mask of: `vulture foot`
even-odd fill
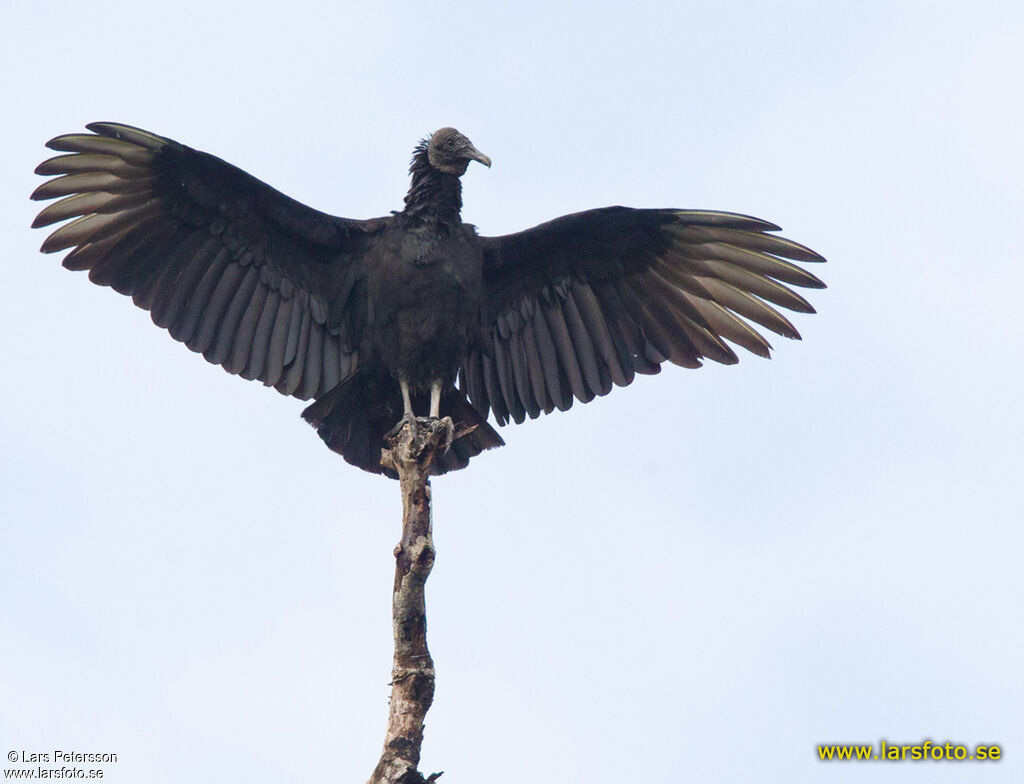
[[[384,434],[385,441],[389,442],[395,440],[403,427],[407,426],[416,427],[417,423],[417,419],[413,413],[406,413],[396,424],[396,425]]]
[[[397,470],[396,452],[400,461],[418,463],[425,471],[435,456],[444,455],[449,449],[456,436],[464,433],[457,433],[455,425],[451,417],[436,418],[405,415],[385,437],[385,442],[389,447],[383,451],[382,463],[385,467]]]

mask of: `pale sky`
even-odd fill
[[[0,223],[7,283],[0,320],[0,539],[7,554],[0,578],[0,750],[117,752],[105,782],[366,781],[383,743],[391,659],[390,595],[401,508],[397,484],[346,465],[299,418],[303,403],[225,373],[175,342],[127,299],[37,253],[45,234],[28,228],[39,205],[28,201],[47,139],[97,120],[128,122],[220,156],[313,207],[350,218],[373,217],[401,207],[412,146],[437,127],[454,124],[495,161],[464,176],[464,217],[489,236],[519,230],[567,212],[613,204],[733,210],[771,220],[830,260],[816,271],[830,287],[810,294],[819,314],[795,317],[802,343],[776,338],[771,362],[745,354],[737,367],[671,368],[583,407],[501,430],[507,445],[434,482],[436,565],[427,587],[429,642],[439,673],[420,768],[446,782],[947,782],[1024,780],[1021,456],[1022,261],[1024,6],[1018,3],[519,3],[502,12],[485,4],[213,3],[50,2],[9,5],[0,32],[3,102]],[[817,743],[879,743],[1001,743],[1001,763],[820,763]]]

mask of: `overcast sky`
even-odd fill
[[[747,354],[736,367],[669,368],[590,404],[503,431],[507,446],[434,483],[436,566],[427,586],[429,641],[439,674],[420,769],[446,771],[443,782],[676,782],[1024,781],[1021,481],[1021,249],[1024,5],[1012,3],[637,2],[576,6],[525,2],[498,11],[483,3],[237,3],[9,3],[0,34],[5,121],[0,129],[0,228],[6,284],[0,316],[0,539],[6,553],[0,575],[0,750],[117,752],[104,778],[115,783],[365,781],[378,758],[385,725],[391,657],[392,549],[401,529],[398,486],[343,463],[298,416],[304,404],[225,373],[173,341],[128,300],[39,254],[30,194],[46,139],[101,119],[135,124],[223,157],[307,204],[346,217],[373,217],[401,207],[413,144],[441,125],[455,125],[495,161],[464,176],[464,217],[486,234],[505,234],[575,210],[612,204],[733,210],[766,218],[827,257],[816,315],[795,318],[802,343],[777,338],[771,362]],[[1005,760],[998,763],[818,763],[816,743],[884,740],[1004,744]]]

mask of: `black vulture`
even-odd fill
[[[748,322],[788,338],[800,335],[775,306],[810,314],[813,307],[790,287],[822,288],[821,280],[792,262],[822,262],[820,254],[775,234],[779,226],[746,215],[702,210],[605,208],[570,214],[513,235],[486,238],[461,220],[461,176],[473,160],[490,167],[491,161],[454,128],[441,128],[414,149],[404,210],[366,221],[334,217],[303,205],[217,157],[135,127],[113,123],[92,123],[87,132],[58,136],[46,144],[61,153],[38,166],[39,175],[56,175],[33,192],[32,199],[62,198],[40,211],[34,228],[74,219],[51,233],[41,247],[47,253],[73,248],[62,264],[130,297],[175,338],[224,369],[312,403],[303,413],[329,447],[363,470],[379,473],[384,434],[413,412],[452,417],[459,435],[431,469],[438,474],[464,467],[473,456],[504,443],[486,419],[491,411],[500,425],[587,402],[644,374],[656,374],[665,361],[693,369],[705,358],[730,365],[738,360],[729,342],[766,358],[771,345]]]

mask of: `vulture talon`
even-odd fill
[[[456,432],[456,427],[451,417],[446,416],[441,418],[429,418],[431,433],[441,432],[443,434],[439,445],[438,454],[443,455],[449,451],[454,440]]]
[[[409,426],[415,429],[418,425],[418,419],[411,413],[403,415],[401,419],[389,430],[385,433],[384,438],[387,442],[396,439],[403,427]]]

